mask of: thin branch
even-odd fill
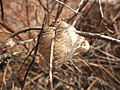
[[[4,11],[3,4],[2,0],[0,0],[1,11],[2,17],[1,15],[1,20],[4,21]]]
[[[80,90],[80,87],[77,86],[69,83],[65,81],[58,77],[59,76],[54,75],[54,77],[65,84],[77,89]]]
[[[15,59],[18,57],[19,54],[19,56],[23,54],[25,54],[25,52],[15,52],[11,54],[7,53],[5,53],[1,55],[0,56],[0,65],[3,63],[7,62],[7,59],[12,59],[10,58]]]
[[[102,23],[105,27],[110,33],[115,33],[110,29],[108,28],[106,23],[104,22],[106,19],[104,17],[103,9],[101,4],[101,0],[99,0],[99,8],[101,16],[102,20],[103,18]]]
[[[83,4],[85,0],[81,0],[77,9],[76,8],[76,12],[79,12],[79,10],[82,4]]]
[[[28,67],[28,68],[24,76],[24,77],[21,89],[23,89],[25,84],[26,79],[29,71],[34,63],[38,49],[38,48],[40,44],[40,38],[43,32],[46,19],[46,14],[45,17],[44,17],[42,26],[41,30],[38,35],[36,46],[32,49],[34,49],[33,57],[32,61]],[[31,54],[30,53],[30,55],[31,55]]]
[[[83,7],[87,4],[88,0],[85,2],[85,0],[81,0],[77,9],[76,8],[76,12],[80,12],[80,9],[81,11]],[[81,13],[77,14],[77,16],[76,14],[72,17],[76,16],[73,22],[72,25],[75,26],[75,25],[79,19],[82,15]]]
[[[59,5],[58,8],[57,13],[55,19],[56,22],[59,17],[63,9],[64,5],[62,3],[62,6]],[[63,3],[67,3],[66,2],[67,0],[64,0]]]
[[[28,77],[29,81],[34,84],[34,85],[38,87],[37,89],[42,90],[48,90],[43,87],[44,86],[38,85],[40,84],[33,80],[35,79],[33,78]]]
[[[89,87],[85,90],[92,90],[93,87],[97,81],[98,80],[93,80],[92,83],[90,83]]]
[[[47,11],[47,8],[42,4],[41,0],[38,0],[39,4],[42,6],[45,11]]]
[[[31,38],[33,39],[28,39],[23,41],[19,41],[15,42],[14,46],[19,45],[24,45],[26,43],[34,42],[38,39],[36,38]],[[0,50],[4,50],[2,49],[7,48],[11,46],[9,45],[1,45],[0,48]]]
[[[99,10],[100,8],[101,17],[104,18],[103,9],[102,10],[101,0],[99,0],[99,8],[100,6]]]
[[[43,28],[40,26],[35,26],[31,27],[27,27],[20,30],[14,33],[10,36],[9,35],[8,40],[9,38],[13,38],[19,34],[24,33],[28,31],[35,30],[41,30]],[[46,27],[43,29],[51,28],[55,28],[53,27]]]
[[[97,33],[93,33],[80,31],[76,31],[76,34],[77,32],[80,36],[81,35],[85,37],[92,38],[100,39],[112,42],[116,44],[120,44],[120,40],[113,38],[109,36],[103,35]]]
[[[35,47],[29,52],[29,53],[22,63],[19,69],[17,70],[20,71],[28,58],[32,53],[34,51]]]
[[[109,36],[103,35],[96,33],[85,32],[76,30],[76,33],[85,37],[97,39],[100,39],[111,42],[115,44],[120,44],[120,40],[114,38]],[[27,27],[29,28],[25,28],[17,32],[10,36],[10,38],[12,38],[17,35],[24,32],[31,30],[41,30],[41,27],[36,27],[36,26],[32,28]],[[23,45],[23,44],[31,42],[36,41],[36,39],[29,39],[27,40],[15,42],[15,45]],[[4,50],[2,49],[9,47],[9,45],[1,45],[0,48],[0,50]],[[52,28],[53,28],[55,27],[50,27]],[[45,27],[48,28],[49,28],[49,27]]]
[[[52,73],[53,67],[53,53],[54,43],[55,31],[52,33],[54,33],[54,37],[53,37],[51,42],[51,46],[50,59],[50,67],[49,71],[50,83],[50,90],[53,90],[53,77]]]
[[[30,69],[34,62],[35,58],[35,56],[34,56],[32,61],[28,67],[28,68],[24,76],[24,79],[23,80],[21,89],[23,90],[27,76]],[[29,57],[30,56],[33,51],[30,53],[31,54],[26,57]],[[33,48],[33,50],[34,50],[34,49]]]
[[[33,39],[29,39],[22,41],[20,41],[16,42],[16,45],[22,45],[26,43],[34,42],[37,41],[37,38],[31,38]]]
[[[120,40],[113,38],[112,37],[103,35],[96,33],[85,32],[76,30],[76,34],[77,32],[80,36],[81,35],[85,37],[92,38],[101,39],[107,41],[109,41],[113,43],[120,44]],[[21,30],[14,33],[10,36],[8,37],[11,38],[12,38],[19,34],[32,30],[41,30],[42,28],[40,26],[37,26],[33,27],[28,27],[24,28]],[[15,45],[20,45],[34,41],[36,40],[34,39],[28,39],[30,40],[20,41],[15,43]],[[5,48],[10,47],[7,45],[1,45],[0,48],[0,50],[3,50]],[[43,29],[49,28],[55,28],[53,27],[47,27]]]
[[[51,1],[52,5],[50,6],[52,6],[50,12],[51,13],[53,13],[55,8],[57,4],[57,2],[53,0]]]
[[[72,17],[71,17],[67,20],[69,21],[74,18],[75,18],[72,24],[74,27],[75,25],[78,21],[78,19],[80,24],[85,18],[85,16],[86,18],[88,14],[96,2],[97,1],[95,1],[91,3],[89,3],[89,0],[85,1],[87,2],[84,2],[83,6],[81,6],[81,9],[80,7],[79,12],[82,12],[76,15],[75,13]],[[83,8],[83,9],[82,10],[82,8]]]
[[[46,0],[47,13],[47,23],[46,23],[49,27],[50,21],[50,17],[51,19],[50,15],[50,11],[49,13],[50,9],[49,4],[49,0]]]
[[[29,5],[28,0],[25,0],[26,5],[25,3],[26,9],[26,13],[27,25],[30,26],[29,17],[29,9],[28,11],[29,7],[28,3]]]
[[[113,38],[109,36],[103,35],[96,33],[85,32],[76,30],[76,34],[77,32],[80,36],[81,35],[85,37],[92,38],[100,39],[112,42],[118,44],[120,44],[120,40]],[[26,32],[30,30],[41,30],[42,29],[41,26],[36,26],[32,27],[27,27],[21,30],[16,32],[8,38],[12,38],[17,35],[21,33]],[[46,27],[43,29],[51,28],[55,29],[55,27]]]
[[[58,0],[55,1],[63,5],[72,11],[76,14],[78,14],[80,13],[75,11],[77,10],[75,10],[64,3]]]
[[[12,33],[15,33],[7,24],[2,21],[0,21],[0,25],[1,25],[8,31]],[[20,36],[16,35],[20,40],[23,40]],[[27,46],[25,44],[24,47],[28,50]],[[3,45],[2,48],[6,47],[7,46]],[[0,47],[0,49],[1,49],[1,48]]]
[[[0,21],[0,25],[2,25],[5,29],[11,33],[14,33],[14,31],[6,24],[2,21]],[[22,38],[18,36],[17,36],[21,41],[22,39]]]
[[[0,25],[1,25],[11,33],[15,33],[14,32],[7,24],[2,21],[0,21]]]

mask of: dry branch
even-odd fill
[[[15,42],[14,46],[19,45],[24,45],[25,43],[34,42],[38,39],[37,38],[34,38],[26,40],[23,41],[19,41]],[[7,48],[11,46],[9,45],[1,45],[0,48],[0,50],[4,50],[2,49]]]
[[[78,34],[88,38],[100,39],[111,42],[115,44],[120,44],[120,40],[116,39],[112,37],[100,34],[96,33],[85,32],[76,30],[76,34],[77,32]],[[31,27],[27,27],[19,31],[12,34],[9,38],[12,38],[21,33],[32,30],[41,30],[41,27],[39,26],[35,27],[37,26],[33,27],[29,28]],[[34,39],[30,39],[22,41],[15,42],[15,45],[25,45],[23,44],[31,42],[36,41],[36,38],[32,38]],[[0,50],[4,50],[3,49],[11,46],[8,45],[1,45],[0,48]],[[46,28],[47,28],[47,27],[46,26]]]
[[[116,44],[120,44],[120,40],[116,39],[112,37],[100,34],[96,33],[85,32],[81,31],[76,31],[76,34],[77,32],[80,36],[81,35],[85,37],[97,39],[101,39],[107,41],[109,41]]]
[[[111,42],[115,44],[120,44],[120,40],[116,39],[112,37],[100,34],[96,33],[85,32],[76,30],[76,34],[77,32],[78,34],[88,38],[100,39]],[[27,27],[21,30],[14,33],[10,36],[8,37],[11,38],[12,38],[18,35],[19,34],[32,30],[41,30],[42,29],[41,26],[37,26],[33,27]],[[36,39],[27,39],[29,40],[19,41],[14,44],[17,45],[23,45],[23,44],[31,42],[36,41]],[[1,45],[0,47],[0,51],[1,50],[5,48],[10,47],[7,45]],[[48,28],[47,26],[46,28]]]
[[[70,7],[64,3],[58,0],[55,1],[63,5],[72,11],[76,14],[79,14],[79,12]]]
[[[91,38],[100,39],[112,42],[118,44],[120,44],[120,40],[116,39],[112,37],[100,34],[96,33],[85,32],[76,30],[76,34],[77,32],[78,34],[83,36],[86,37]],[[12,34],[9,38],[12,38],[21,33],[26,32],[32,30],[41,30],[42,29],[41,26],[36,26],[32,27],[27,27],[20,30]],[[48,28],[50,27],[45,27],[45,29]],[[51,28],[53,28],[52,26]]]

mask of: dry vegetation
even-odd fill
[[[113,3],[107,1],[103,2],[100,0],[59,0],[61,1],[55,0],[0,0],[0,7],[1,5],[0,14],[0,61],[0,90],[18,90],[24,87],[24,90],[50,90],[48,89],[55,90],[119,90],[120,88],[120,47],[120,2],[114,3],[118,0],[109,0]],[[65,62],[61,67],[54,67],[52,74],[53,77],[52,82],[49,82],[50,78],[49,77],[49,72],[41,68],[39,64],[40,60],[39,59],[39,53],[40,52],[36,53],[37,50],[36,41],[32,39],[37,37],[44,22],[46,27],[50,25],[52,21],[58,19],[63,20],[74,26],[78,30],[83,34],[79,34],[85,36],[89,42],[91,46],[90,50],[87,53],[73,57],[72,61]],[[104,39],[104,37],[100,37],[100,35],[106,35],[108,39]],[[7,38],[11,46],[6,45]],[[87,32],[87,34],[83,33],[82,32]],[[30,41],[24,41],[28,39]],[[91,33],[94,34],[92,37]]]

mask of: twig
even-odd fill
[[[38,74],[36,77],[33,78],[29,81],[25,83],[25,86],[29,85],[31,82],[31,81],[35,81],[40,78],[45,74],[43,73]]]
[[[70,61],[77,71],[81,74],[82,74],[82,72],[72,60],[70,60]]]
[[[2,21],[0,21],[0,24],[6,29],[8,29],[6,30],[12,33],[14,33],[14,32],[7,24]],[[21,40],[23,40],[20,36],[16,36]],[[27,46],[25,44],[24,47],[28,50]],[[5,47],[6,47],[6,46],[5,45]]]
[[[46,23],[49,27],[50,23],[50,17],[51,19],[50,15],[50,11],[49,13],[50,9],[49,4],[49,0],[46,0],[47,13],[47,23]]]
[[[85,32],[76,30],[76,33],[85,37],[91,38],[100,39],[112,42],[116,44],[120,44],[120,40],[113,38],[112,37],[103,35],[96,33]],[[9,38],[12,38],[21,33],[32,30],[41,30],[41,27],[40,26],[37,26],[33,27],[29,28],[31,27],[27,27],[19,31],[12,34]],[[30,42],[37,40],[35,39],[31,39],[27,40],[14,43],[16,44],[14,45],[20,45]],[[1,45],[0,48],[0,50],[3,50],[5,48],[10,47],[7,45]],[[50,27],[52,28],[53,28],[55,27]],[[49,27],[45,27],[48,28],[49,28]]]
[[[26,43],[34,42],[37,41],[37,38],[31,38],[33,39],[29,39],[22,41],[20,41],[16,42],[16,45],[22,45]]]
[[[53,53],[54,43],[55,31],[54,32],[53,31],[54,35],[51,42],[51,46],[50,59],[50,67],[49,71],[50,83],[50,90],[53,90],[53,77],[52,73],[53,67]]]
[[[2,21],[0,21],[0,25],[2,25],[6,30],[7,28],[7,31],[11,32],[9,33],[14,33],[14,31],[6,24]],[[21,41],[22,39],[22,38],[18,36],[17,36]]]
[[[113,38],[109,36],[103,35],[96,33],[85,32],[76,30],[76,33],[85,37],[98,39],[102,39],[103,40],[112,42],[116,44],[120,44],[120,40]],[[40,26],[36,26],[34,27],[27,27],[19,31],[12,34],[9,38],[12,38],[21,33],[32,30],[41,30],[41,27]],[[35,39],[28,39],[28,40],[17,42],[16,41],[15,45],[20,45],[31,42],[37,40]],[[1,45],[0,48],[0,50],[3,50],[5,48],[10,47],[7,45]],[[45,27],[47,28],[44,29],[48,28],[50,27]],[[51,27],[51,28],[55,28],[53,27]]]
[[[64,83],[70,86],[79,90],[81,89],[77,86],[69,83],[59,78],[58,76],[54,75],[55,78]]]
[[[83,36],[86,37],[93,38],[100,39],[112,42],[115,44],[120,44],[120,40],[114,38],[104,35],[103,35],[96,33],[84,32],[80,31],[76,31],[77,34],[78,32],[78,34]]]
[[[38,39],[37,38],[33,38],[31,39],[26,40],[22,41],[18,41],[14,43],[16,44],[13,46],[20,45],[24,45],[26,43],[34,42]],[[4,50],[2,49],[7,48],[11,46],[9,45],[1,45],[0,48],[0,50]]]
[[[101,0],[99,0],[99,8],[101,16],[102,20],[103,18],[102,22],[105,27],[110,33],[115,33],[110,29],[108,28],[106,23],[103,21],[107,19],[104,18],[103,8],[102,10]]]
[[[99,10],[100,8],[101,17],[104,18],[103,10],[102,9],[101,0],[99,0],[99,8],[100,6]]]
[[[11,58],[14,62],[14,60],[18,60],[18,56],[20,56],[26,53],[24,52],[15,52],[11,54],[9,53],[5,53],[1,55],[0,56],[0,69],[2,69],[5,65],[7,63],[10,61],[11,61]]]
[[[120,80],[112,74],[111,73],[111,72],[101,65],[100,65],[102,70],[104,70],[106,74],[116,81],[120,86]],[[97,64],[91,63],[89,64],[93,66],[99,67]]]
[[[2,21],[0,21],[0,25],[1,25],[6,29],[8,29],[6,30],[12,33],[14,33],[14,29],[13,31],[7,24]],[[21,40],[23,40],[20,36],[16,36]],[[25,44],[24,47],[28,50],[27,46]]]
[[[42,86],[38,84],[38,83],[33,80],[33,77],[32,80],[29,76],[28,79],[28,80],[32,83],[37,86],[39,90],[48,90],[46,89]]]
[[[76,8],[76,12],[79,12],[79,10],[84,1],[85,0],[81,0],[77,9]],[[75,25],[81,14],[77,15],[74,21],[73,21],[72,25],[75,26]]]
[[[76,8],[76,12],[84,12],[81,10],[85,8],[84,7],[88,2],[88,0],[84,1],[86,0],[81,0],[77,9]],[[72,24],[74,27],[75,25],[79,19],[81,17],[82,17],[83,14],[81,13],[77,14],[79,15],[75,15],[72,17],[76,16]]]
[[[40,26],[35,26],[31,27],[26,27],[14,33],[10,36],[7,38],[12,38],[18,35],[19,34],[24,33],[28,31],[35,30],[41,30],[43,28]],[[55,28],[53,27],[46,27],[43,29],[51,28]]]
[[[20,71],[28,58],[32,53],[34,51],[35,47],[29,52],[29,53],[22,63],[19,69],[17,70]]]
[[[25,0],[26,6],[26,13],[27,19],[26,17],[27,21],[27,25],[30,26],[29,17],[29,9],[28,11],[29,7],[28,3],[29,5],[28,0]]]
[[[25,82],[29,71],[34,63],[38,49],[38,47],[40,44],[40,38],[43,32],[46,18],[46,14],[45,17],[44,17],[42,26],[41,30],[38,35],[36,46],[32,49],[34,49],[33,57],[32,61],[28,67],[28,68],[24,76],[24,77],[21,89],[25,88],[24,87]],[[31,55],[31,54],[30,53],[30,55]]]
[[[79,10],[81,6],[85,0],[81,0],[77,9],[76,8],[76,12],[79,12]]]
[[[92,90],[92,88],[95,84],[97,81],[98,80],[93,80],[92,82],[86,90]]]
[[[75,10],[64,3],[58,0],[55,1],[63,5],[72,11],[76,14],[78,14],[80,13],[75,11]]]
[[[3,4],[2,0],[0,0],[1,11],[2,17],[1,15],[1,20],[4,21],[4,11]]]
[[[55,8],[57,4],[57,2],[53,0],[51,1],[52,5],[51,4],[52,7],[50,11],[50,13],[53,13]]]
[[[92,4],[91,3],[89,3],[89,0],[86,0],[84,3],[83,6],[81,6],[81,8],[79,8],[79,12],[81,12],[81,13],[79,13],[78,15],[74,15],[71,17],[69,18],[69,21],[75,17],[75,18],[72,24],[74,27],[76,23],[78,22],[79,19],[79,23],[81,23],[85,18],[88,14],[90,12],[91,8],[93,7],[96,1],[92,2]],[[82,9],[82,8],[84,8]],[[80,10],[82,10],[80,11]],[[76,17],[75,16],[76,16]]]
[[[7,26],[3,21],[0,21],[0,25],[1,25],[10,32],[13,33],[15,32],[9,27],[8,28],[8,24]]]
[[[47,8],[42,4],[41,0],[38,0],[39,4],[42,6],[45,11],[47,11]]]
[[[96,0],[94,0],[94,2],[92,2],[92,4],[89,2],[89,0],[88,1],[86,1],[86,5],[84,6],[85,9],[82,12],[79,20],[80,20],[79,23],[81,23],[82,21],[84,21],[85,17],[87,17],[87,15],[89,14],[90,11],[91,11],[91,9],[93,8],[96,2]],[[86,7],[86,8],[85,8]]]
[[[120,40],[113,38],[109,36],[103,35],[96,33],[85,32],[76,30],[76,34],[77,32],[80,36],[81,35],[85,37],[92,38],[100,39],[112,42],[118,44],[120,44]],[[30,27],[32,28],[28,27],[23,29],[17,32],[19,32],[18,34],[16,31],[16,35],[21,34],[19,33],[25,32],[31,30],[41,30],[41,26],[33,26],[35,27]],[[55,28],[53,27],[46,27],[43,29],[51,28]],[[10,36],[16,36],[14,34]]]
[[[62,7],[60,4],[57,11],[57,13],[55,19],[56,22],[59,17],[63,9],[64,5],[62,3]],[[64,0],[63,3],[66,3],[67,0]]]

